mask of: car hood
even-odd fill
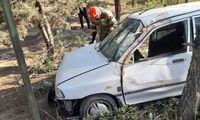
[[[95,48],[95,44],[91,44],[93,45],[88,45],[84,47],[78,49],[70,53],[64,55],[64,58],[60,66],[56,75],[56,85],[58,85],[75,77],[80,75],[85,74],[88,72],[90,72],[94,69],[96,69],[107,64],[108,64],[108,59],[105,57],[104,57],[102,53]]]

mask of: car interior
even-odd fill
[[[185,21],[182,22],[174,23],[158,29],[151,34],[144,42],[134,53],[134,61],[137,62],[143,61],[149,59],[149,58],[153,58],[165,55],[177,54],[186,51],[186,46],[182,45],[185,43],[186,43],[187,38],[186,23]]]

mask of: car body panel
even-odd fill
[[[130,65],[124,67],[124,77],[123,81],[125,97],[127,105],[128,104],[134,104],[138,101],[148,100],[153,100],[160,99],[164,97],[181,95],[183,88],[183,84],[186,79],[191,59],[191,53],[182,53],[170,56],[163,57],[146,61],[137,63],[129,64]],[[141,98],[141,100],[138,98],[140,97],[135,98],[135,94],[127,94],[126,96],[126,93],[130,93],[136,91],[138,90],[142,90],[138,92],[141,94],[144,94],[146,98]],[[175,63],[172,61],[176,60],[180,60],[178,59],[184,59],[183,61]],[[181,83],[175,85],[172,83]],[[170,89],[178,90],[176,92]],[[159,86],[163,86],[163,88],[159,88]],[[181,89],[180,84],[182,84],[182,88]],[[150,88],[147,90],[145,89]]]
[[[155,22],[165,20],[163,19],[167,19],[169,20],[174,17],[180,15],[188,14],[188,13],[200,10],[199,5],[200,7],[200,2],[190,2],[192,3],[181,4],[169,6],[160,8],[156,8],[142,11],[134,13],[128,17],[141,20],[145,26],[148,26]]]
[[[95,44],[91,44],[93,45],[88,45],[79,49],[76,50],[70,53],[66,54],[65,55],[63,60],[58,70],[56,77],[56,85],[57,85],[63,82],[68,80],[73,77],[83,73],[102,66],[108,64],[108,59],[101,54],[102,53],[97,51],[99,50],[96,48],[95,49]]]
[[[132,91],[134,92],[125,93],[126,99],[126,105],[130,105],[135,104],[147,102],[155,100],[157,100],[170,97],[177,96],[181,95],[184,87],[184,83],[186,82],[183,82],[177,85],[165,86],[164,86],[152,89],[143,90],[138,92],[138,91],[136,92]]]
[[[117,91],[117,87],[119,87],[121,86],[120,79],[120,65],[117,63],[111,62],[113,63],[108,64],[97,69],[91,71],[86,74],[83,74],[65,82],[57,86],[61,91],[62,89],[64,96],[65,94],[65,99],[80,99],[88,96],[91,95],[104,93],[105,94],[109,94],[113,95],[121,93],[121,91]]]

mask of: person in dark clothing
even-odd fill
[[[79,14],[78,14],[81,25],[82,28],[84,28],[83,17],[85,18],[88,28],[90,29],[90,23],[87,12],[86,7],[82,7],[84,8],[79,8]]]
[[[91,40],[89,44],[95,43],[94,42],[96,38],[97,32],[98,31],[94,31],[93,33],[92,31],[92,42]]]

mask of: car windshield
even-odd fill
[[[100,50],[104,56],[105,56],[110,60],[117,61],[124,53],[132,44],[141,34],[141,30],[143,26],[142,25],[141,21],[129,18],[128,18],[125,20],[115,29],[101,42],[99,46]]]

